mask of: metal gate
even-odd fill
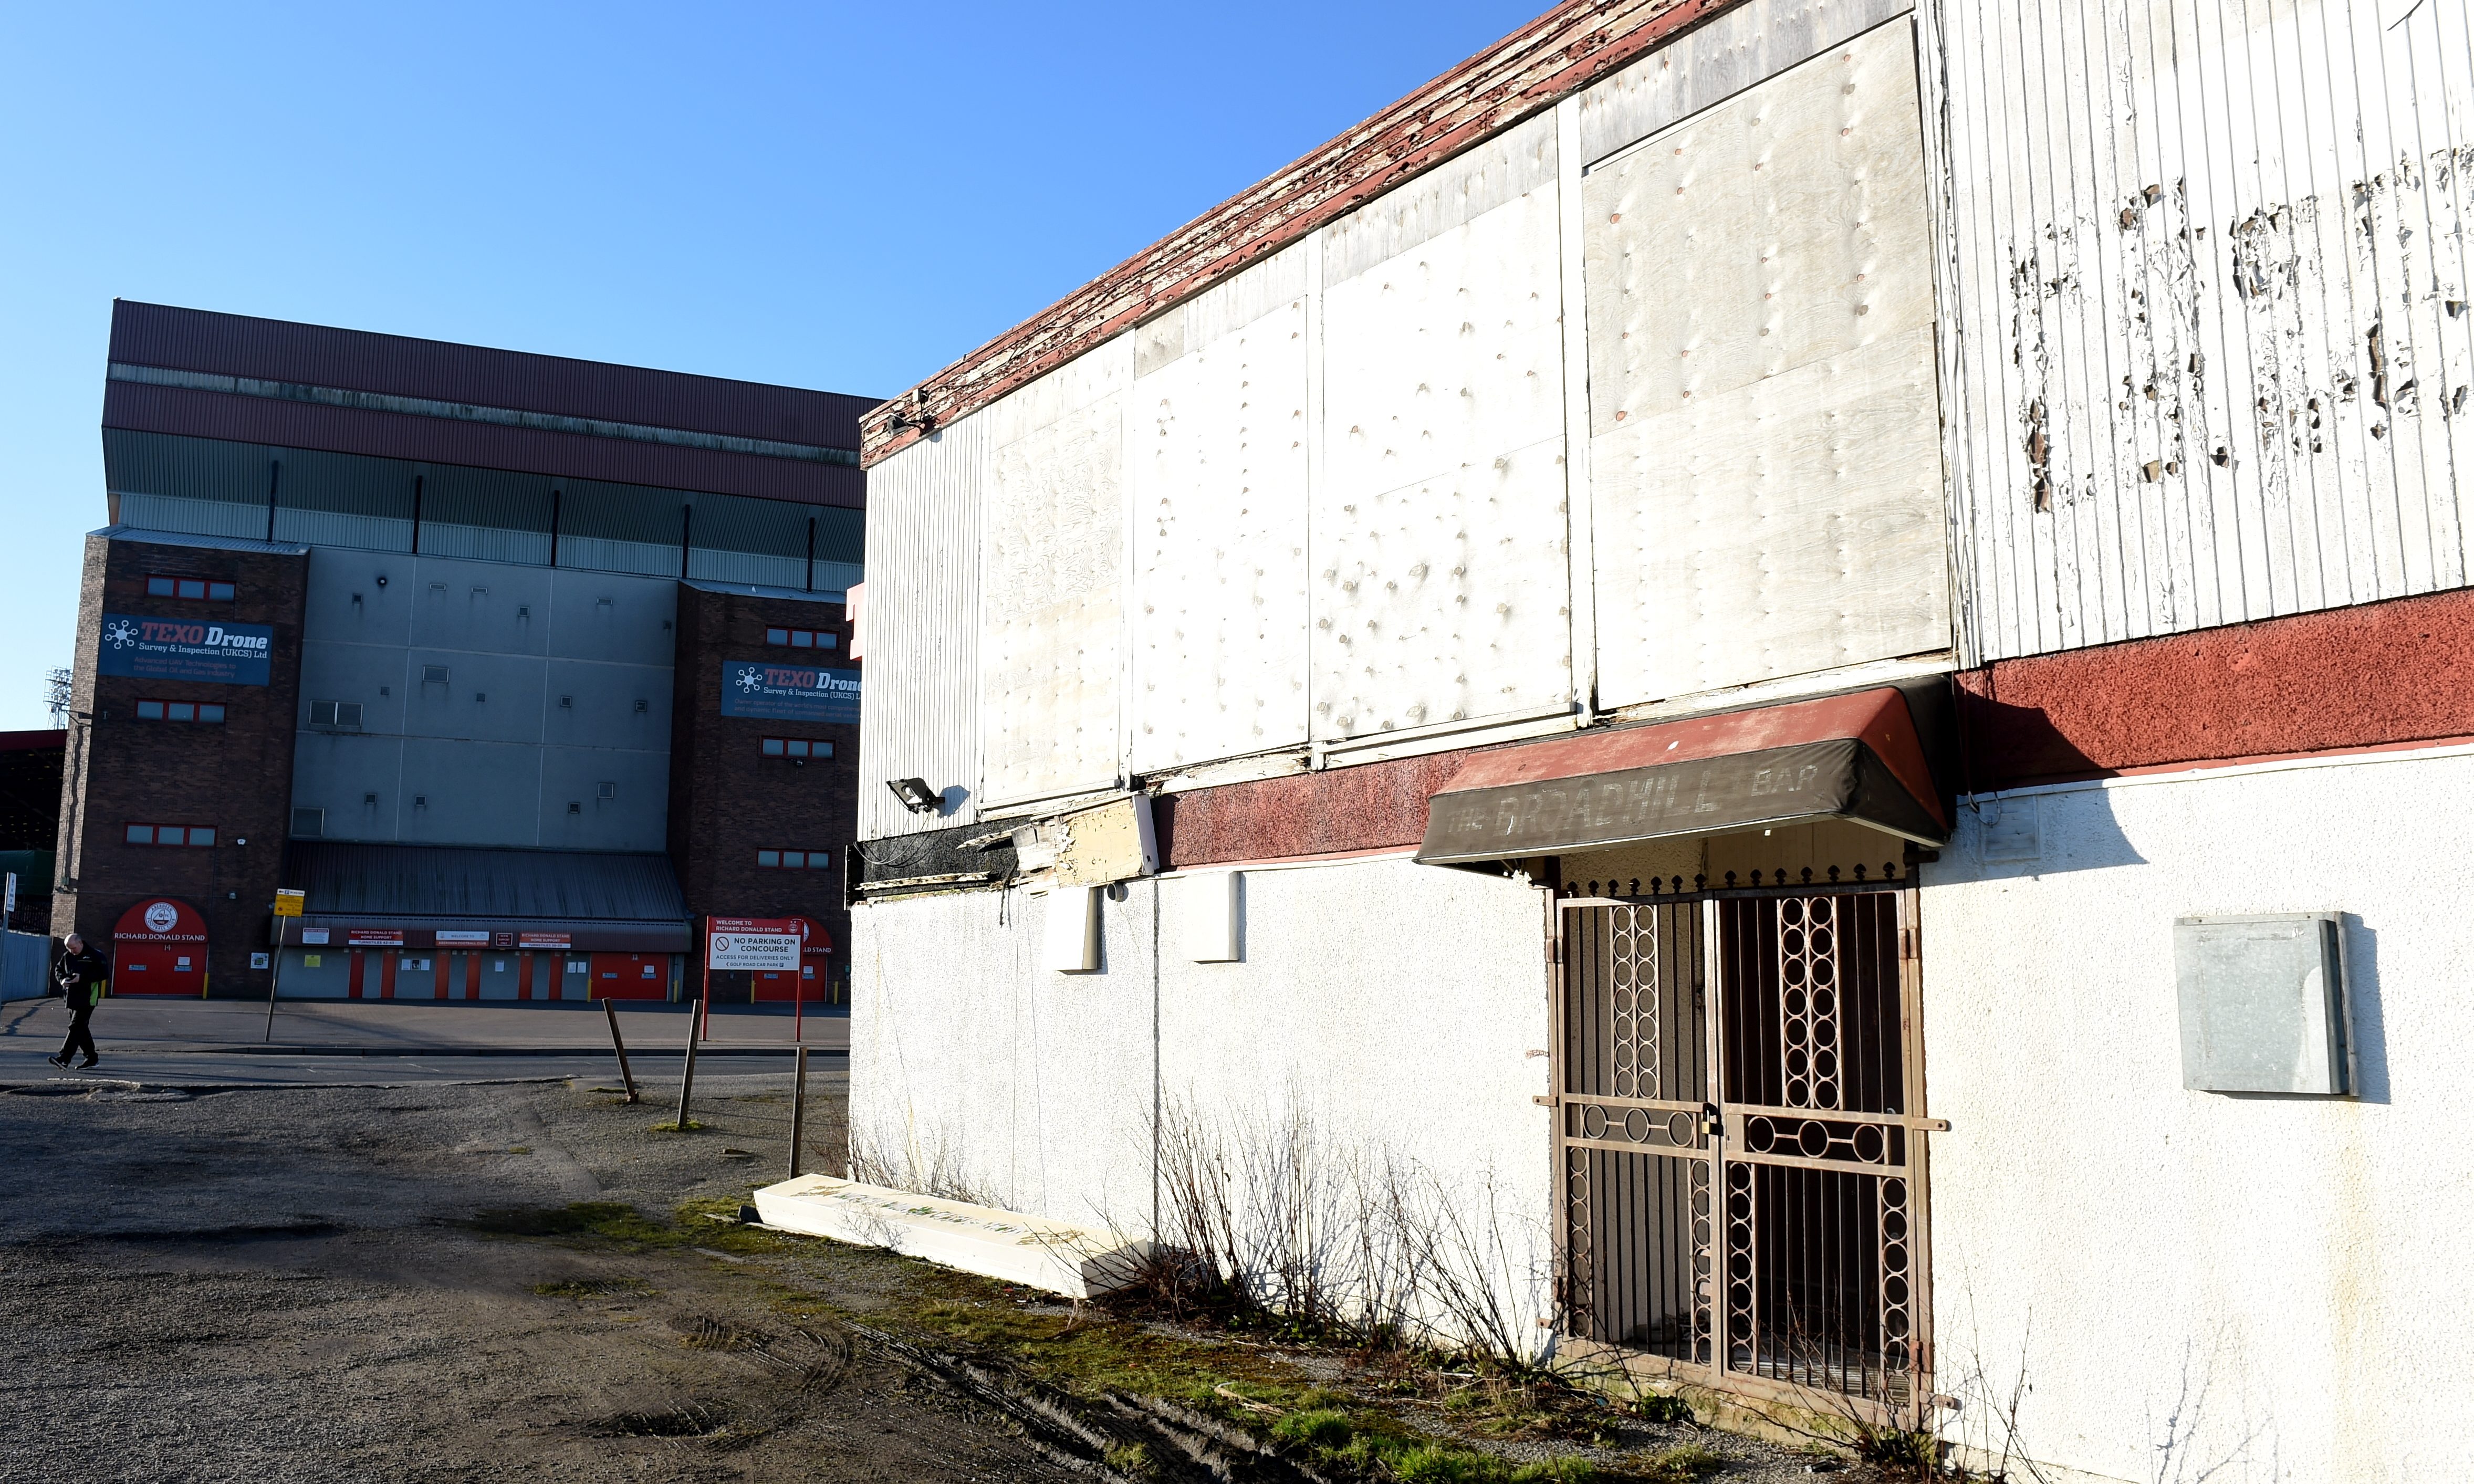
[[[1683,891],[1671,894],[1571,887],[1558,901],[1555,1095],[1561,1211],[1560,1319],[1566,1336],[1618,1348],[1628,1363],[1689,1382],[1777,1399],[1823,1389],[1897,1420],[1920,1421],[1930,1391],[1925,1193],[1926,1131],[1947,1126],[1923,1118],[1914,892],[1908,883]]]

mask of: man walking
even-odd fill
[[[69,1033],[60,1053],[47,1059],[63,1068],[69,1067],[72,1054],[82,1049],[85,1058],[81,1068],[93,1068],[100,1061],[89,1025],[92,1011],[102,996],[109,972],[104,957],[86,945],[81,935],[72,932],[65,939],[53,964],[52,977],[65,997],[72,1019]]]

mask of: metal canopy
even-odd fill
[[[1893,687],[1852,694],[1513,746],[1474,757],[1430,803],[1429,824],[1416,859],[1426,864],[1458,864],[1546,855],[1661,839],[1840,818],[1931,846],[1947,841],[1950,828],[1904,695]]]

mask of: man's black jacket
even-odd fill
[[[99,998],[99,987],[108,980],[109,968],[102,955],[90,945],[74,954],[62,946],[56,955],[53,965],[53,979],[61,987],[72,1010],[92,1008]]]

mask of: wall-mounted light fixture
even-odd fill
[[[916,777],[887,780],[887,786],[909,811],[918,814],[933,813],[941,806],[941,794],[931,789],[924,779]]]

